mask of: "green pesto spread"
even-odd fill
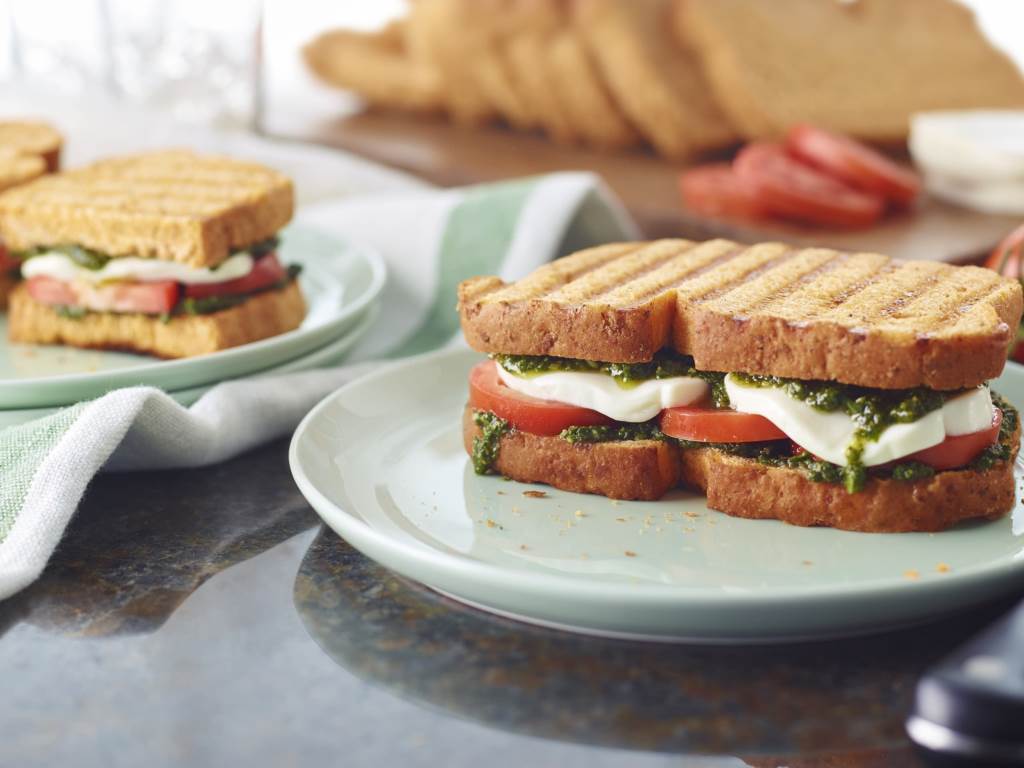
[[[657,418],[646,422],[637,423],[619,422],[613,425],[587,426],[572,426],[565,429],[559,434],[561,438],[572,444],[579,443],[592,443],[616,441],[645,440],[670,440],[667,436],[662,433],[658,425]]]
[[[98,251],[73,244],[59,244],[48,246],[40,246],[13,254],[17,258],[23,261],[41,255],[49,253],[58,253],[64,255],[79,267],[92,270],[100,270],[115,257]],[[230,253],[248,252],[255,260],[278,249],[280,240],[277,235],[249,246],[235,249]],[[210,268],[214,272],[220,265]]]
[[[699,378],[705,380],[710,386],[713,401],[717,407],[728,407],[728,400],[724,385],[725,373],[696,370],[692,357],[681,355],[668,350],[662,350],[656,354],[652,361],[641,363],[623,363],[592,361],[552,356],[496,355],[491,356],[508,373],[525,378],[558,371],[603,373],[610,376],[621,388],[631,388],[647,380],[681,377]]]
[[[471,457],[474,470],[477,474],[483,475],[491,471],[497,459],[501,438],[512,429],[509,422],[490,412],[477,410],[473,414],[474,423],[481,431],[481,435],[475,437],[473,441]]]
[[[996,393],[992,393],[993,404],[1002,411],[1002,419],[996,442],[985,449],[968,465],[972,469],[984,471],[991,468],[998,463],[1012,459],[1013,446],[1012,437],[1018,425],[1019,414],[1008,402]]]
[[[900,390],[880,390],[830,382],[808,381],[739,373],[733,375],[733,379],[742,386],[780,388],[792,398],[801,401],[822,412],[844,412],[858,427],[846,452],[846,465],[843,469],[843,483],[850,493],[862,490],[868,475],[861,461],[867,443],[876,441],[889,426],[900,423],[912,423],[931,412],[941,408],[949,395],[924,388]],[[920,473],[907,470],[900,473],[909,476]]]

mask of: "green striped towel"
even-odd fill
[[[320,399],[375,365],[370,361],[338,368],[220,384],[187,409],[156,388],[136,387],[114,391],[96,400],[77,404],[37,421],[0,431],[0,599],[8,597],[39,576],[94,474],[101,470],[192,467],[219,462],[292,430],[304,414]],[[398,196],[366,197],[323,203],[301,210],[300,221],[375,247],[388,263],[389,276],[379,320],[350,358],[364,361],[423,353],[458,339],[455,287],[462,278],[480,274],[496,274],[515,280],[553,257],[590,245],[637,237],[635,226],[594,175],[583,173],[565,173],[455,190],[416,192]]]

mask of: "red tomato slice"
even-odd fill
[[[780,143],[755,142],[742,149],[732,165],[741,179],[750,186],[766,209],[773,214],[814,224],[842,227],[865,227],[877,221],[884,209],[884,200],[879,196],[859,191],[803,163],[789,155]]]
[[[786,138],[786,146],[791,154],[844,182],[858,189],[881,196],[901,206],[909,206],[920,193],[921,184],[917,175],[879,152],[849,137],[805,124],[793,126]]]
[[[519,393],[506,386],[501,380],[496,369],[497,365],[494,361],[485,361],[472,368],[469,380],[470,391],[469,402],[473,408],[492,412],[511,423],[516,429],[536,435],[549,436],[557,435],[564,429],[571,426],[591,426],[611,424],[613,420],[599,412],[554,401],[543,400]]]
[[[766,215],[767,211],[750,186],[744,182],[728,163],[717,163],[698,167],[683,172],[680,178],[680,188],[683,201],[688,208],[699,214],[715,217],[720,216],[728,217],[755,218]]]
[[[1024,258],[1024,225],[1021,225],[1004,238],[996,247],[986,261],[984,266],[1012,279],[1020,281],[1024,280],[1022,269]],[[1021,335],[1018,330],[1018,341],[1014,343],[1010,356],[1015,362],[1024,363],[1024,342],[1020,341]]]
[[[10,255],[5,246],[0,242],[0,272],[11,272],[20,269],[21,264],[20,260]]]
[[[726,443],[759,442],[786,438],[786,434],[763,416],[722,409],[683,406],[664,410],[660,416],[660,427],[663,433],[672,437],[699,442]]]
[[[970,462],[982,451],[997,440],[1003,412],[997,408],[993,412],[992,426],[988,428],[974,433],[947,437],[942,443],[907,456],[904,460],[914,460],[928,465],[937,470],[952,469],[962,467]]]
[[[95,287],[84,285],[67,283],[47,277],[38,276],[28,279],[27,284],[28,293],[36,300],[47,305],[77,307],[99,312],[136,313],[157,315],[172,311],[178,300],[179,288],[175,281],[166,281],[139,283],[112,283]]]
[[[285,269],[278,260],[276,253],[271,253],[256,260],[250,273],[243,277],[220,283],[185,285],[185,297],[199,298],[249,293],[261,290],[281,281],[286,277],[287,273]]]

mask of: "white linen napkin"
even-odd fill
[[[350,356],[350,361],[398,357],[427,351],[459,339],[455,289],[460,280],[476,274],[498,274],[513,280],[560,254],[594,244],[639,237],[634,223],[594,175],[583,173],[563,173],[455,190],[433,190],[324,202],[302,209],[299,221],[377,248],[390,269],[378,321]],[[293,430],[304,414],[324,396],[377,364],[365,362],[339,368],[222,383],[187,409],[154,387],[120,389],[90,402],[80,403],[33,422],[0,431],[0,600],[18,591],[37,579],[60,539],[90,480],[98,471],[192,467],[219,462]]]

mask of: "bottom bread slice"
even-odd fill
[[[34,300],[23,285],[16,287],[10,295],[8,325],[10,341],[40,344],[63,344],[79,347],[122,350],[150,354],[166,358],[178,358],[206,354],[280,334],[298,327],[305,316],[306,306],[297,282],[293,281],[283,288],[256,294],[239,305],[209,314],[175,316],[166,321],[151,315],[90,312],[79,318],[64,317],[53,308]]]
[[[860,532],[936,532],[968,519],[997,519],[1010,511],[1014,503],[1013,461],[1003,461],[986,470],[963,469],[939,472],[929,478],[913,481],[870,478],[864,490],[850,495],[841,484],[812,482],[799,470],[769,466],[711,448],[683,449],[666,441],[648,440],[572,444],[559,437],[544,437],[513,430],[501,437],[493,470],[514,480],[546,484],[565,490],[603,495],[618,499],[655,500],[677,485],[703,491],[709,507],[736,517],[777,520],[800,526],[825,526]],[[482,432],[474,422],[472,409],[467,406],[463,419],[463,439],[468,453]],[[1014,457],[1019,447],[1020,425],[1012,437]]]

